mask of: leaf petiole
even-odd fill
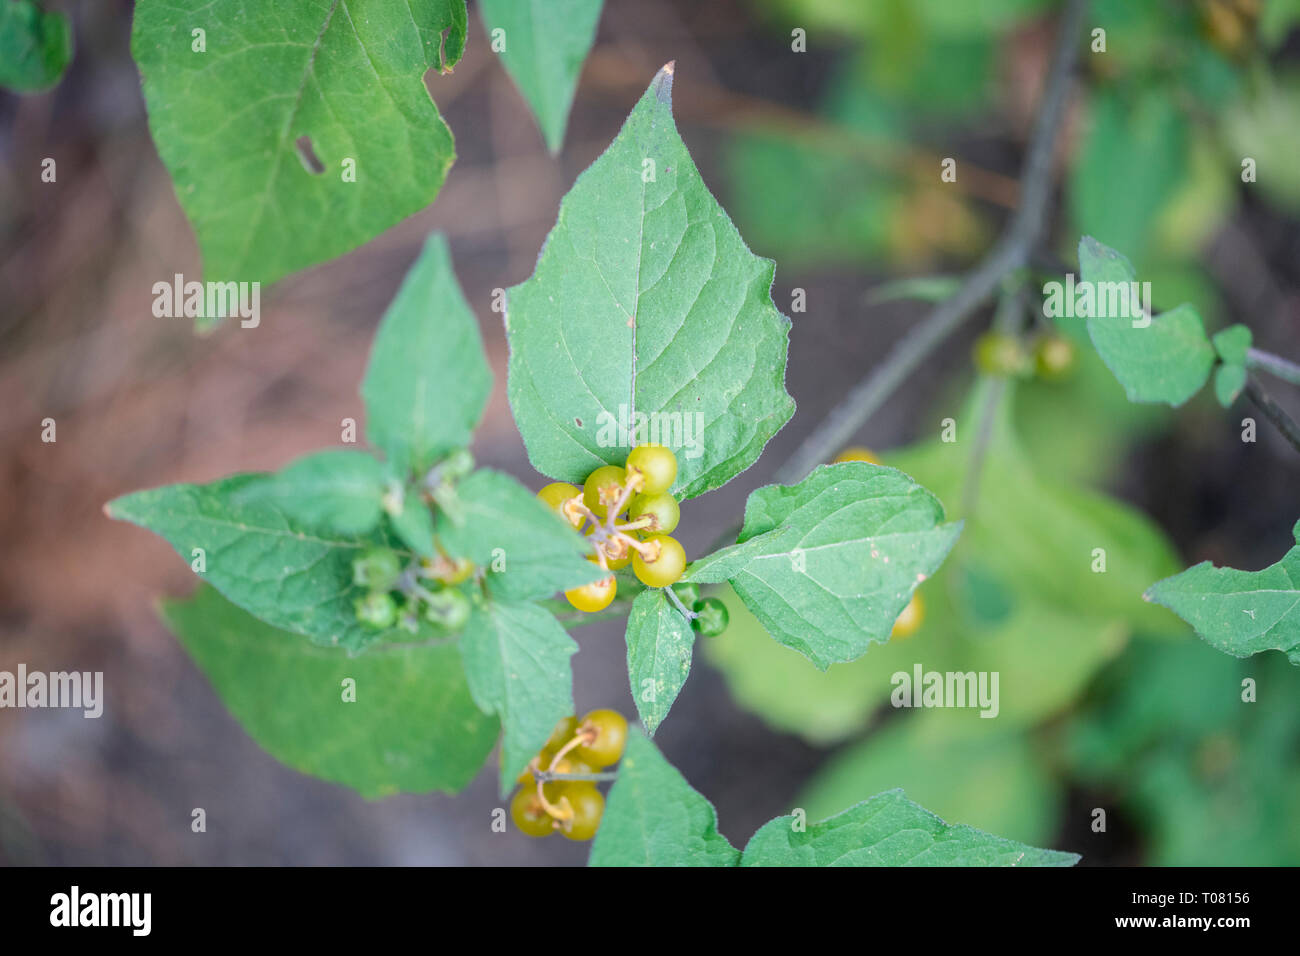
[[[671,601],[689,623],[699,616],[695,611],[687,608],[677,595],[672,587],[670,586],[663,589],[668,595]]]

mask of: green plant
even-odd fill
[[[474,315],[456,280],[446,240],[430,235],[379,326],[361,389],[370,452],[347,446],[305,456],[276,472],[146,490],[108,503],[108,514],[164,536],[205,582],[190,600],[164,602],[162,615],[247,731],[282,762],[371,796],[465,788],[500,742],[499,789],[520,832],[592,840],[591,865],[1069,865],[1077,856],[1043,850],[1065,790],[1048,764],[1108,787],[1138,779],[1128,804],[1150,817],[1170,816],[1169,783],[1206,815],[1220,794],[1170,760],[1151,760],[1129,726],[1147,677],[1161,668],[1203,679],[1205,662],[1182,660],[1171,616],[1138,600],[1135,579],[1218,648],[1240,657],[1276,648],[1300,663],[1300,545],[1259,573],[1199,565],[1181,573],[1170,543],[1144,515],[1087,485],[1106,474],[1106,451],[1150,420],[1113,394],[1112,374],[1130,402],[1182,405],[1209,383],[1225,408],[1246,392],[1298,447],[1300,432],[1251,376],[1263,370],[1300,383],[1295,364],[1255,348],[1244,325],[1207,335],[1200,308],[1189,303],[1148,317],[1092,304],[1078,325],[1037,313],[1036,280],[1059,272],[1047,231],[1054,154],[1084,25],[1084,3],[1069,1],[1019,184],[964,166],[955,192],[899,169],[919,152],[899,145],[914,115],[936,120],[987,104],[996,35],[1045,2],[995,2],[980,16],[947,4],[840,5],[805,0],[807,19],[866,39],[831,80],[819,138],[745,131],[729,146],[744,230],[793,260],[913,262],[930,250],[968,258],[990,232],[972,196],[1016,209],[989,252],[963,277],[914,277],[882,286],[874,301],[913,297],[935,306],[752,495],[733,534],[696,556],[670,536],[694,500],[744,474],[795,412],[784,382],[790,321],[773,301],[774,262],[753,254],[696,169],[672,117],[673,63],[656,76],[609,147],[571,186],[531,276],[505,293],[509,404],[533,467],[549,481],[535,494],[512,476],[476,465],[469,450],[493,385]],[[154,139],[196,233],[210,279],[268,282],[350,251],[435,199],[454,161],[453,136],[424,84],[459,63],[469,28],[464,0],[376,1],[358,24],[346,9],[139,0],[133,39]],[[1243,98],[1234,29],[1217,20],[1208,39],[1166,14],[1097,2],[1122,55],[1098,65],[1064,204],[1073,234],[1090,231],[1187,282],[1185,237],[1206,234],[1205,212],[1184,194],[1213,195],[1214,152],[1240,133],[1229,120],[1192,123],[1177,104],[1209,114]],[[852,739],[901,696],[892,679],[925,661],[945,673],[999,674],[1017,693],[990,705],[997,729],[937,712],[887,723],[837,753],[798,796],[799,810],[765,824],[741,850],[718,833],[716,813],[651,743],[689,677],[698,634],[738,700],[774,725],[822,744]],[[553,153],[562,144],[575,86],[601,12],[600,0],[557,0],[555,17],[531,18],[535,5],[482,1],[484,24]],[[976,381],[964,401],[943,393],[942,434],[880,453],[846,444],[945,339],[992,299],[997,308],[974,348]],[[613,710],[574,717],[570,628],[626,615],[627,679],[644,733]],[[66,23],[25,1],[5,6],[0,45],[25,40],[0,83],[49,86],[71,55]],[[1295,739],[1277,722],[1224,721],[1225,743],[1207,750],[1198,725],[1164,701],[1158,716],[1180,751],[1218,767],[1234,747],[1281,763]],[[1114,249],[1088,237],[1078,246],[1082,287],[1133,283],[1137,271]],[[247,109],[248,135],[214,151],[210,130]],[[861,160],[885,141],[889,176],[861,176]],[[1187,859],[1189,844],[1170,826],[1159,858]],[[1283,802],[1295,779],[1281,769],[1261,805]],[[275,28],[288,38],[275,55],[248,39]],[[898,784],[946,817],[982,826],[951,826],[903,796]],[[1256,847],[1269,827],[1242,825]]]
[[[339,664],[459,652],[460,666],[443,675],[439,722],[481,728],[449,748],[424,736],[383,743],[402,768],[421,762],[424,773],[330,765],[329,776],[372,794],[414,787],[455,789],[482,762],[500,725],[502,793],[523,773],[534,774],[537,793],[513,799],[512,816],[524,832],[543,833],[551,816],[572,839],[586,838],[600,817],[600,792],[560,770],[567,744],[554,751],[546,767],[529,759],[551,745],[571,704],[570,641],[553,595],[562,590],[581,612],[626,611],[629,678],[642,721],[650,733],[662,722],[686,677],[695,633],[720,634],[728,614],[716,599],[698,599],[698,585],[730,583],[778,639],[822,667],[884,642],[919,581],[934,573],[958,535],[936,498],[901,472],[858,461],[819,468],[801,482],[754,492],[737,542],[689,563],[679,543],[661,531],[677,521],[678,504],[722,485],[749,467],[794,408],[783,386],[787,323],[769,298],[773,265],[750,254],[700,179],[671,121],[671,64],[654,81],[611,146],[571,189],[533,277],[507,293],[506,326],[511,345],[509,397],[532,462],[555,481],[535,496],[501,472],[474,468],[465,451],[491,385],[473,317],[457,286],[444,240],[432,236],[379,327],[362,390],[373,454],[347,448],[309,455],[273,475],[243,475],[200,486],[170,486],[117,499],[108,514],[155,530],[195,563],[209,586],[191,604],[169,605],[168,619],[207,662],[248,613],[275,629],[280,653],[360,655]],[[671,790],[677,780],[648,745],[634,736],[593,849],[593,862],[616,862],[630,816],[648,810],[635,801],[674,799],[626,779],[647,770]],[[575,729],[578,759],[597,769],[618,760],[627,723],[617,714],[597,711]],[[254,726],[264,745],[311,772],[322,772],[288,728]],[[630,550],[639,585],[618,588],[610,568]],[[961,830],[961,852],[1012,845]],[[811,843],[850,852],[839,824]],[[667,296],[628,283],[648,269]],[[610,425],[623,416],[633,434],[609,440]],[[938,826],[932,839],[947,852],[955,831]],[[709,216],[708,233],[687,228],[688,216]],[[556,352],[556,341],[589,342],[589,349]],[[680,580],[692,599],[689,606],[668,586]],[[736,863],[734,851],[720,849],[711,862]],[[384,684],[365,684],[357,693],[387,695]],[[653,445],[634,436],[665,427]],[[884,839],[874,824],[861,838]]]
[[[1093,305],[1085,312],[1088,335],[1131,401],[1183,405],[1213,377],[1215,398],[1227,409],[1245,392],[1299,452],[1300,427],[1275,404],[1251,373],[1263,370],[1300,385],[1300,367],[1278,356],[1252,348],[1252,334],[1248,327],[1236,323],[1210,337],[1197,310],[1188,303],[1156,315],[1137,314],[1109,290],[1137,289],[1136,271],[1124,256],[1085,236],[1078,245],[1082,290],[1096,290]],[[1272,649],[1285,652],[1294,664],[1300,664],[1300,614],[1295,613],[1300,596],[1300,520],[1293,529],[1297,544],[1274,565],[1259,572],[1219,569],[1206,562],[1151,585],[1145,599],[1164,605],[1186,620],[1209,645],[1240,658]]]

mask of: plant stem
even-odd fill
[[[670,585],[664,589],[667,593],[671,601],[683,616],[688,624],[699,615],[691,609],[687,609]]]
[[[553,773],[546,771],[539,771],[534,775],[540,782],[565,781],[579,781],[602,782],[615,781],[619,775],[616,771],[585,773]]]
[[[1245,392],[1270,421],[1295,448],[1300,452],[1300,427],[1268,394],[1253,377],[1248,377]]]
[[[928,356],[991,296],[1007,273],[1028,264],[1031,251],[1044,229],[1051,190],[1051,166],[1078,51],[1087,0],[1070,0],[1062,16],[1050,71],[1022,171],[1020,202],[1000,241],[967,277],[953,297],[935,307],[925,321],[909,332],[871,374],[851,390],[842,402],[815,428],[776,474],[775,481],[781,485],[797,482],[846,443]]]
[[[1003,377],[996,377],[987,382],[988,391],[981,405],[978,430],[968,463],[963,489],[961,518],[972,517],[977,503],[983,464],[992,436],[999,404],[1007,389],[1007,379]]]
[[[1249,368],[1266,371],[1278,378],[1296,385],[1300,385],[1300,365],[1282,357],[1269,352],[1254,348],[1248,348],[1245,365]]]

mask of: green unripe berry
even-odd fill
[[[683,574],[687,562],[683,547],[677,540],[667,535],[653,534],[645,537],[646,555],[639,551],[634,552],[632,565],[634,573],[639,580],[648,587],[663,588],[675,583]]]
[[[576,716],[568,716],[560,720],[556,725],[546,743],[544,751],[556,752],[571,740],[577,731],[578,723]]]
[[[581,514],[567,515],[562,510],[565,503],[573,498],[583,494],[582,490],[571,484],[563,482],[553,482],[543,487],[537,494],[538,499],[563,517],[576,528],[580,526],[585,519]]]
[[[381,591],[373,591],[353,602],[357,619],[363,626],[376,630],[385,630],[393,627],[396,622],[398,611],[396,602],[389,593]]]
[[[565,785],[561,791],[561,797],[566,798],[573,812],[572,818],[561,824],[560,832],[565,838],[576,841],[583,841],[591,839],[596,835],[603,813],[605,800],[603,796],[592,782],[573,782]]]
[[[996,331],[983,333],[976,341],[973,352],[974,363],[979,372],[987,376],[1004,377],[1022,374],[1028,370],[1029,358],[1017,337]]]
[[[642,483],[635,490],[647,495],[658,495],[668,491],[676,479],[678,464],[675,454],[666,445],[639,445],[631,451],[626,460],[628,474],[640,474]]]
[[[430,622],[452,632],[461,630],[467,622],[471,611],[469,599],[459,590],[449,589],[433,592],[428,596],[425,613]]]
[[[612,765],[620,759],[624,750],[628,731],[627,720],[618,712],[608,709],[598,709],[588,713],[579,722],[578,732],[584,735],[585,742],[576,749],[576,757],[589,766],[601,768]]]
[[[584,484],[583,491],[584,504],[592,512],[600,518],[606,517],[609,505],[601,502],[601,490],[606,488],[606,498],[617,497],[616,492],[609,490],[614,486],[622,486],[626,478],[626,471],[619,466],[608,465],[598,468],[589,475]]]
[[[634,522],[639,519],[648,517],[652,519],[652,523],[643,529],[643,533],[671,533],[678,525],[680,518],[680,508],[676,499],[667,493],[641,494],[632,499],[628,513],[629,519]]]
[[[1034,354],[1035,369],[1039,377],[1046,381],[1053,382],[1060,381],[1068,377],[1073,370],[1076,359],[1076,350],[1074,344],[1067,338],[1057,335],[1049,335],[1039,339],[1035,345]]]
[[[706,637],[716,637],[724,632],[729,622],[729,612],[724,602],[717,598],[710,597],[696,602],[693,607],[697,616],[692,622],[693,628],[702,635]]]
[[[511,804],[511,817],[517,828],[527,836],[538,838],[549,836],[554,830],[554,821],[547,813],[543,804],[537,794],[535,786],[525,786],[513,796]]]
[[[466,449],[456,449],[439,466],[441,476],[445,481],[456,482],[465,477],[474,469],[474,459],[471,453]]]
[[[693,582],[680,582],[671,586],[678,599],[681,601],[682,605],[688,609],[693,609],[694,605],[701,599],[701,593],[698,585]]]
[[[353,562],[353,583],[358,586],[370,588],[377,591],[389,591],[396,585],[402,570],[399,556],[390,549],[377,547],[368,549],[360,554]]]

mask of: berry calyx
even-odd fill
[[[625,718],[619,712],[608,709],[597,709],[586,714],[579,723],[578,732],[583,741],[575,750],[577,758],[592,767],[603,768],[615,763],[621,758],[626,742],[628,726]]]
[[[451,558],[444,555],[433,559],[424,559],[421,563],[422,574],[445,585],[454,586],[464,582],[472,575],[476,567],[473,561],[465,558]]]
[[[625,469],[611,464],[596,469],[587,478],[583,488],[583,503],[594,514],[603,519],[608,516],[608,509],[619,501],[622,493],[622,487],[627,477]]]
[[[565,503],[583,494],[582,490],[571,484],[563,482],[554,482],[543,487],[537,494],[538,499],[563,517],[576,528],[583,524],[583,516],[576,512],[567,512],[564,508]]]
[[[568,839],[576,841],[585,841],[593,838],[597,832],[604,808],[604,798],[593,782],[573,781],[565,784],[561,791],[561,799],[567,800],[572,812],[572,817],[561,824],[559,832]]]
[[[512,799],[510,811],[512,820],[520,831],[531,837],[547,837],[554,831],[554,821],[537,793],[536,785],[522,787]]]
[[[634,489],[646,495],[657,495],[667,492],[671,487],[677,475],[678,463],[675,455],[667,446],[646,444],[638,446],[627,455],[626,464],[629,476],[640,474],[640,486]]]
[[[684,549],[676,539],[664,534],[652,534],[645,539],[644,546],[634,553],[632,562],[634,572],[638,579],[648,587],[662,588],[672,584],[678,580],[685,570],[686,560]]]
[[[643,519],[650,521],[641,530],[645,533],[671,533],[680,521],[680,508],[677,500],[667,493],[649,494],[642,493],[634,498],[629,506],[628,517],[633,524],[638,523]]]
[[[565,591],[565,596],[572,606],[581,611],[592,613],[603,610],[613,602],[617,589],[617,580],[612,574],[607,578]]]
[[[979,372],[985,375],[1003,377],[1021,374],[1027,370],[1028,358],[1019,339],[1014,336],[995,331],[989,331],[980,336],[976,341],[973,351],[974,362]]]
[[[393,550],[385,548],[370,548],[363,552],[352,563],[354,584],[381,592],[392,590],[401,574],[401,563],[399,557]]]
[[[697,615],[692,621],[693,628],[702,635],[706,637],[716,637],[724,632],[729,622],[729,612],[724,602],[717,598],[711,597],[696,602],[692,609]]]
[[[398,610],[396,602],[389,593],[382,591],[374,591],[354,601],[354,608],[357,619],[363,626],[377,630],[383,630],[393,627],[396,622]]]
[[[833,460],[832,464],[856,461],[861,461],[878,465],[882,463],[870,449],[863,446],[851,446],[840,452]]]
[[[1039,377],[1048,382],[1060,381],[1068,377],[1073,370],[1076,359],[1076,350],[1073,342],[1063,336],[1049,335],[1041,338],[1035,343],[1034,354],[1035,369]]]
[[[903,640],[909,637],[919,629],[924,619],[925,612],[924,603],[919,591],[913,593],[910,601],[897,618],[891,631],[890,640]]]

